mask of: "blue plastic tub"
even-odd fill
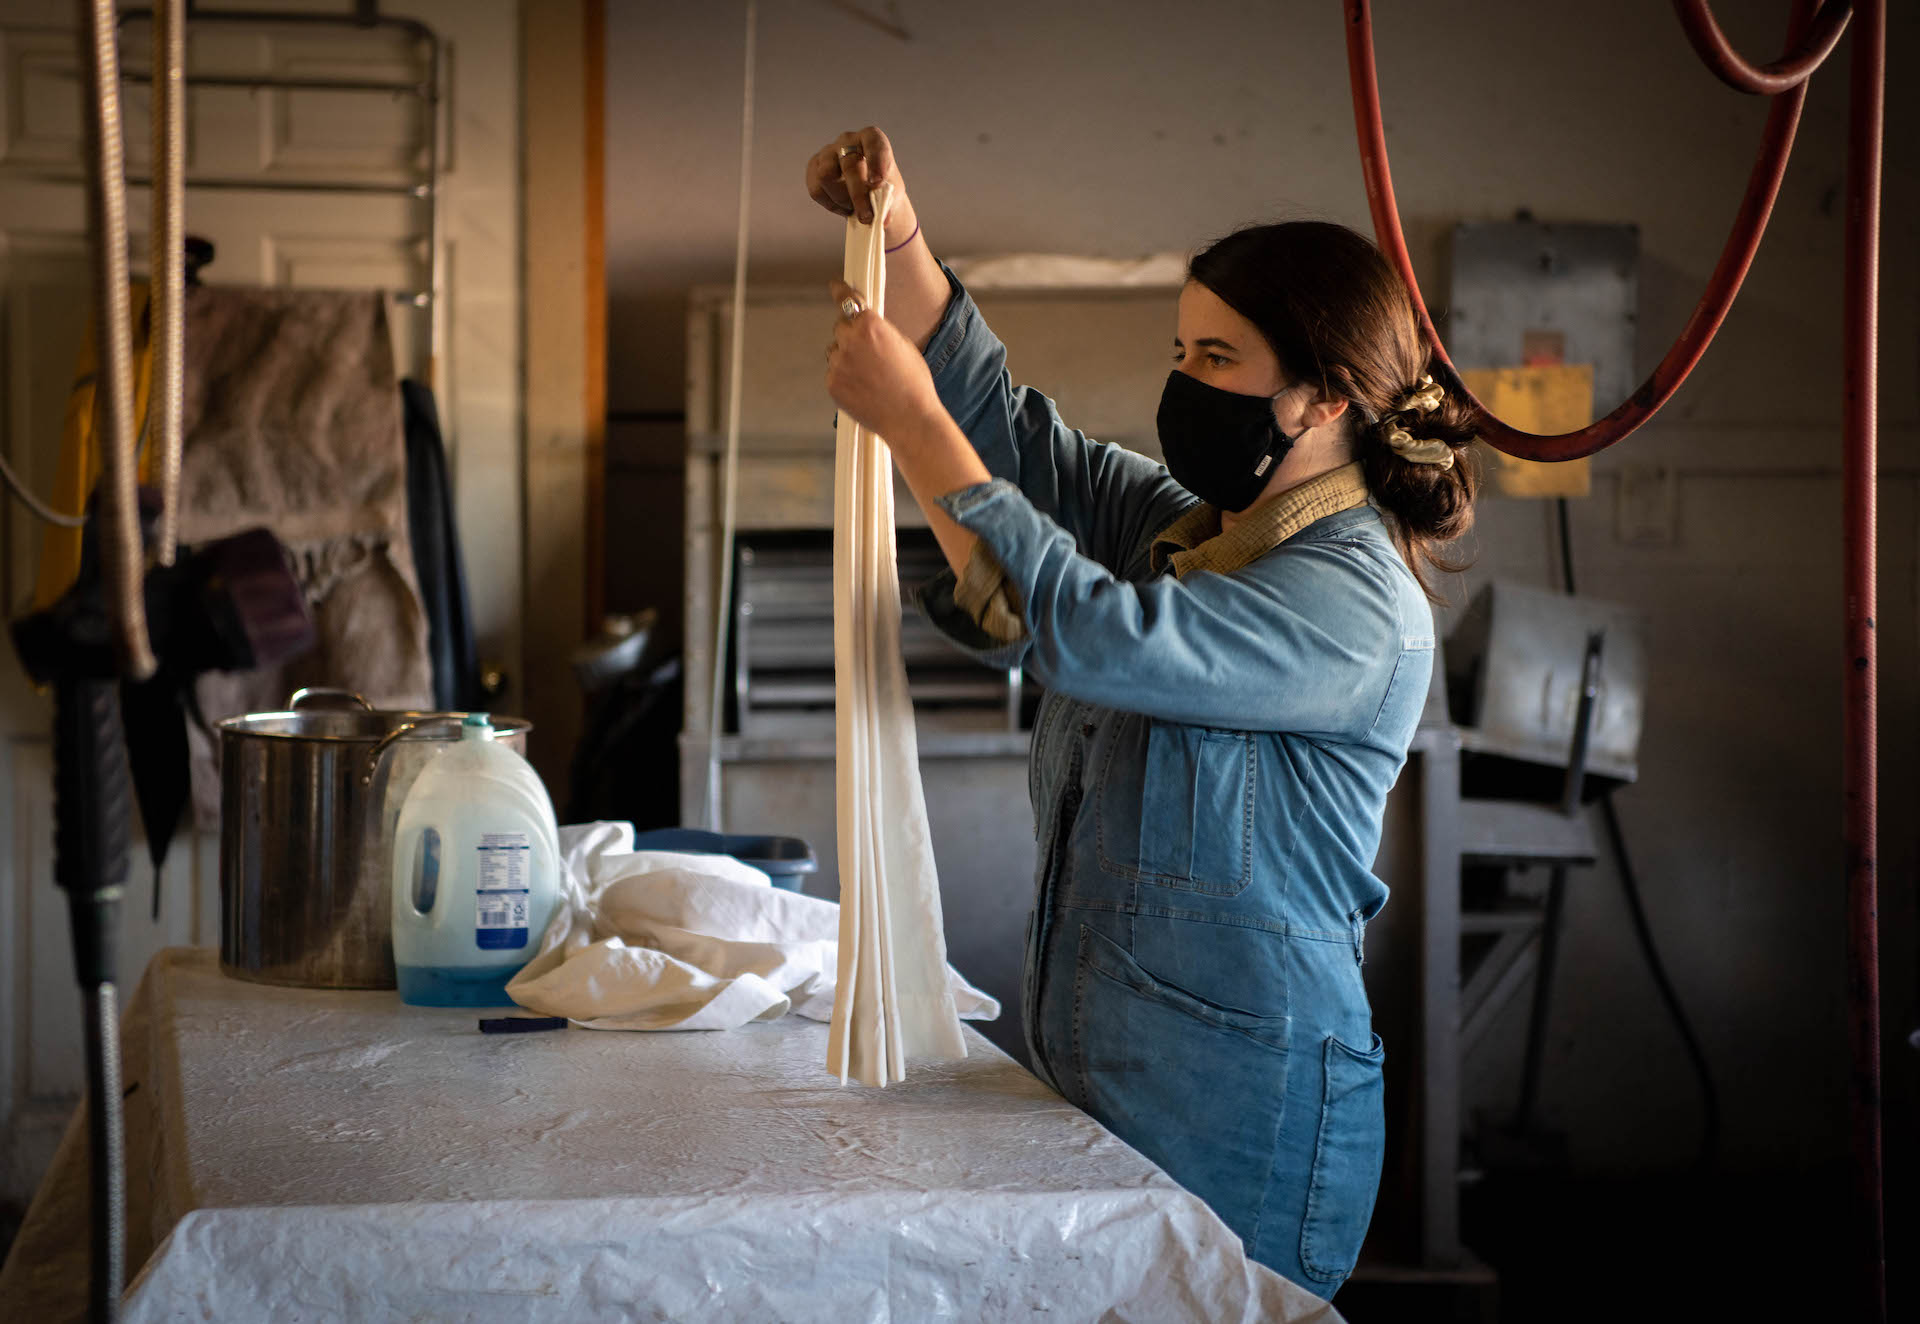
[[[817,859],[806,841],[792,837],[725,834],[690,828],[665,828],[636,833],[634,849],[729,855],[768,874],[772,885],[783,890],[803,892],[804,875],[818,871]]]

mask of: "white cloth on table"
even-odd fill
[[[891,453],[883,440],[842,412],[836,426],[834,593],[837,828],[841,906],[837,989],[831,1024],[828,1067],[841,1079],[881,1085],[903,1081],[908,1059],[952,1060],[967,1052],[947,979],[940,898],[919,771],[914,720],[900,644],[900,600],[895,547]],[[877,315],[885,312],[884,220],[893,188],[883,184],[873,192],[874,224],[848,219],[844,278]]]
[[[600,823],[561,828],[562,899],[543,937],[540,953],[508,983],[508,992],[521,1006],[595,1029],[658,1030],[728,1029],[793,1013],[814,1020],[828,1020],[834,1003],[839,907],[828,901],[773,888],[766,873],[726,856],[633,850],[633,829],[628,823]],[[953,1003],[970,1019],[994,1019],[1000,1005],[948,969]]]

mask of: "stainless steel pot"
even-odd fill
[[[428,759],[457,735],[462,714],[377,710],[348,690],[297,690],[284,712],[252,714],[219,721],[221,781],[221,964],[226,973],[246,980],[299,987],[394,988],[395,982],[390,933],[390,865],[395,825],[404,797]],[[531,723],[513,716],[492,718],[499,740],[524,755]]]

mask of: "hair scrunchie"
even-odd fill
[[[1387,444],[1399,457],[1412,463],[1436,465],[1444,470],[1452,467],[1455,461],[1453,449],[1443,440],[1415,438],[1402,427],[1395,425],[1386,432],[1385,439]]]
[[[1423,374],[1419,379],[1418,386],[1406,394],[1396,406],[1396,412],[1409,412],[1417,410],[1424,415],[1438,409],[1444,397],[1444,389],[1434,382],[1430,375]]]

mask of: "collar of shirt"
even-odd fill
[[[1203,501],[1157,535],[1150,547],[1150,563],[1156,574],[1170,566],[1179,579],[1197,570],[1226,574],[1245,566],[1316,521],[1366,503],[1368,496],[1361,463],[1356,461],[1313,477],[1252,508],[1239,518],[1230,530],[1222,531],[1219,510]]]

